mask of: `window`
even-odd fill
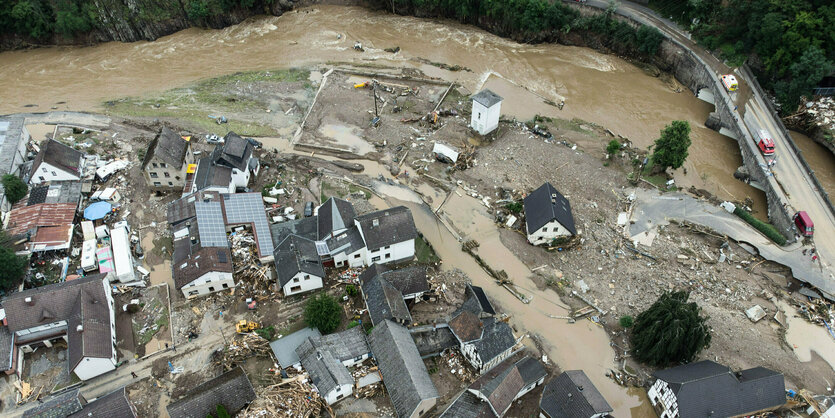
[[[181,177],[179,176],[175,176],[175,178],[177,181],[181,180]]]
[[[167,167],[166,163],[160,163],[160,167],[165,168]]]
[[[358,361],[362,360],[363,356],[361,355],[359,356],[358,356],[353,360]]]
[[[341,394],[337,396],[336,399],[338,400],[344,397],[344,394]],[[339,390],[341,389],[337,388],[337,392],[341,391]]]
[[[154,186],[161,186],[161,183],[159,182],[154,182],[154,184],[153,182]]]
[[[43,176],[39,176],[39,180],[42,182],[46,180],[45,179]]]
[[[224,289],[228,288],[228,283],[223,283],[222,286]]]
[[[310,275],[305,275],[305,278],[303,279],[308,280],[310,279]]]
[[[301,290],[301,287],[299,286],[294,286],[290,288],[291,293],[292,292],[296,292]]]
[[[42,172],[46,173],[47,171],[48,170],[44,167],[42,167]]]
[[[57,176],[57,173],[54,171],[52,171],[51,174],[53,176]]]
[[[361,254],[355,254],[354,257],[356,259],[360,258]]]
[[[173,186],[173,183],[172,182],[168,182],[169,187],[170,186]]]
[[[214,290],[216,289],[212,286],[213,287],[209,287],[209,291],[212,292],[216,291]]]
[[[478,112],[478,114],[477,118],[480,119],[481,119],[481,112]]]
[[[293,281],[294,283],[298,283],[299,282],[299,278],[294,278]]]
[[[389,249],[390,247],[391,246],[388,246],[384,247],[384,249]]]
[[[152,163],[152,168],[157,168],[158,166],[158,164],[156,163]]]
[[[335,390],[336,392],[340,392],[341,390],[341,386],[337,386]]]
[[[381,258],[380,256],[376,256],[372,258],[372,262],[375,262],[380,260]]]
[[[154,172],[150,172],[149,174],[151,178],[158,178],[158,173]]]
[[[188,292],[189,296],[197,295],[198,293],[198,291],[197,290],[193,290],[193,291]]]
[[[169,172],[165,172],[163,173],[165,178],[170,178],[170,174]]]
[[[389,253],[388,252],[385,256],[386,259],[390,259],[391,258],[391,254]]]

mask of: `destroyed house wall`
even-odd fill
[[[204,274],[181,289],[185,298],[191,298],[216,292],[235,287],[236,285],[232,273],[226,272],[211,271]]]

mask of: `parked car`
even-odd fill
[[[309,201],[305,204],[304,213],[304,217],[309,217],[313,216],[314,207],[314,203],[310,201]]]

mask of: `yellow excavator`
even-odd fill
[[[249,333],[261,328],[260,324],[253,321],[241,320],[236,323],[236,329],[237,333],[242,334]]]

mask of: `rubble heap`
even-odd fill
[[[258,356],[270,356],[272,352],[269,343],[269,341],[254,333],[242,334],[237,338],[233,338],[228,346],[213,353],[213,362],[217,365],[222,366],[225,371],[230,370],[248,358]]]
[[[292,378],[286,379],[279,383],[267,386],[257,391],[257,398],[239,415],[247,418],[254,417],[315,417],[322,416],[324,411],[328,412],[328,416],[335,416],[332,409],[303,375],[298,375]]]

